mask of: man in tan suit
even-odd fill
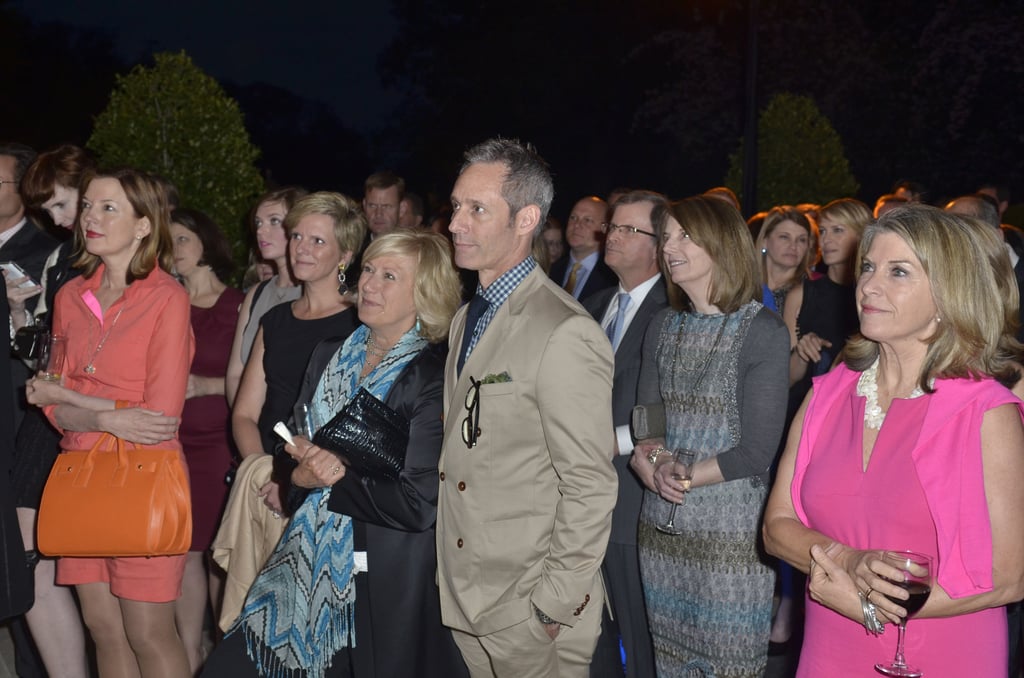
[[[585,310],[545,275],[530,255],[533,234],[544,223],[554,192],[547,165],[534,150],[515,141],[493,139],[470,149],[452,193],[453,214],[451,228],[457,265],[480,273],[476,296],[453,319],[445,383],[445,438],[439,469],[440,486],[437,531],[439,584],[444,624],[450,626],[473,677],[586,676],[599,631],[604,593],[599,569],[606,549],[618,481],[611,462],[615,447],[611,415],[612,353],[606,336]]]

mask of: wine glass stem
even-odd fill
[[[678,504],[672,504],[669,517],[666,526],[670,528],[674,528],[674,522],[676,511]]]
[[[894,666],[901,668],[905,668],[907,666],[905,661],[904,650],[904,640],[906,624],[906,618],[903,618],[898,625],[898,639],[896,653],[893,662]]]

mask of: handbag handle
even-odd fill
[[[77,487],[87,486],[91,477],[95,464],[96,455],[102,452],[111,451],[115,452],[117,456],[117,462],[114,475],[109,484],[114,487],[123,487],[127,479],[130,463],[124,440],[108,432],[104,432],[97,440],[85,456],[82,466],[73,484]]]

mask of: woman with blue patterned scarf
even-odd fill
[[[311,357],[299,402],[309,402],[314,430],[329,421],[363,387],[411,423],[404,467],[397,480],[364,476],[337,455],[300,437],[284,449],[299,462],[291,477],[294,486],[309,490],[278,545],[251,588],[242,615],[208,661],[203,676],[324,677],[462,676],[467,672],[448,631],[441,623],[435,575],[434,526],[437,497],[437,462],[440,452],[445,338],[459,299],[459,283],[446,240],[426,231],[403,231],[376,238],[366,251],[359,286],[359,318],[365,324],[344,341],[321,342]]]

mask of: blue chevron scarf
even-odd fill
[[[241,629],[245,636],[248,655],[263,678],[318,678],[323,676],[339,649],[355,644],[354,613],[355,591],[353,579],[354,557],[352,521],[348,516],[333,513],[327,508],[331,487],[311,491],[292,518],[279,543],[250,588],[243,611],[227,635]],[[331,419],[361,386],[383,401],[401,371],[428,343],[414,329],[405,334],[374,370],[360,381],[360,373],[365,362],[369,329],[364,326],[357,329],[338,351],[322,375],[311,403],[312,423],[315,430]]]

